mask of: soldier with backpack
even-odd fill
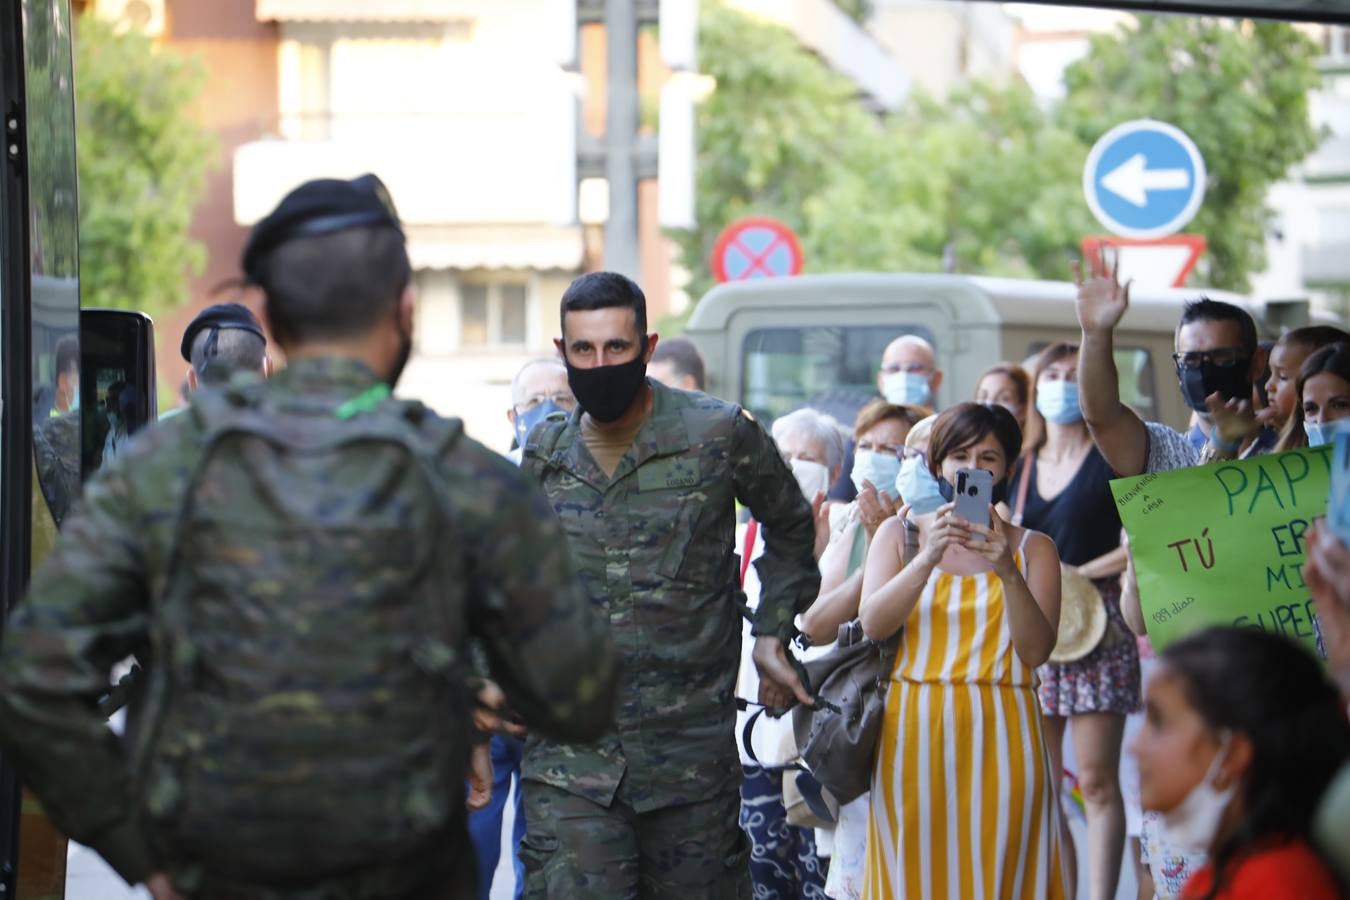
[[[272,380],[199,391],[189,412],[137,435],[94,482],[7,625],[0,657],[0,746],[64,832],[99,851],[128,882],[144,882],[155,898],[414,900],[473,897],[475,877],[465,828],[464,781],[471,740],[470,641],[478,640],[510,707],[534,732],[561,740],[589,740],[604,732],[613,715],[614,662],[605,628],[579,590],[552,510],[511,463],[466,437],[459,423],[389,395],[410,353],[413,316],[410,270],[402,228],[378,180],[368,176],[352,181],[319,180],[300,186],[255,228],[244,253],[244,271],[266,294],[265,317],[290,366]],[[108,731],[96,706],[114,664],[134,653],[147,673],[131,699],[125,740]]]

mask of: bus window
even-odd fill
[[[1119,375],[1119,389],[1121,402],[1134,409],[1145,421],[1153,421],[1157,419],[1155,375],[1151,353],[1145,348],[1116,348],[1113,354]]]
[[[741,403],[768,426],[774,418],[808,405],[828,413],[846,425],[850,425],[863,405],[878,396],[877,372],[885,347],[897,337],[914,333],[934,344],[932,333],[921,326],[814,326],[756,329],[746,335],[743,345],[744,366]]]

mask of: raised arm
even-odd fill
[[[1099,264],[1093,274],[1084,278],[1080,265],[1075,264],[1075,278],[1078,285],[1076,308],[1082,334],[1078,366],[1081,405],[1084,417],[1095,443],[1115,473],[1120,477],[1143,474],[1147,460],[1148,434],[1144,423],[1135,412],[1121,402],[1118,373],[1114,359],[1114,331],[1128,309],[1130,284],[1119,284],[1117,268],[1109,273]]]

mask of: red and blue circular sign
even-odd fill
[[[799,242],[791,229],[780,221],[766,217],[747,217],[734,222],[722,231],[714,246],[711,263],[712,273],[718,282],[794,276],[802,272],[803,258]]]

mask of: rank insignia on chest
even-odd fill
[[[692,487],[700,483],[698,458],[671,458],[673,459],[654,460],[640,467],[638,471],[639,491],[674,489]]]

